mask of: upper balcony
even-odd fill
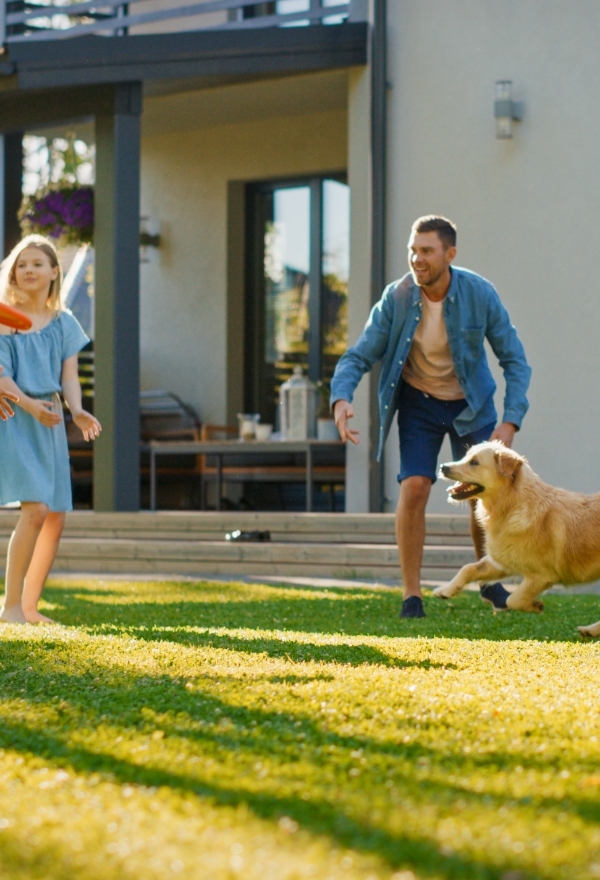
[[[88,0],[84,2],[70,2],[63,0],[41,0],[35,3],[28,0],[4,0],[0,5],[0,45],[12,43],[70,39],[86,35],[117,36],[195,31],[245,30],[269,27],[294,27],[321,24],[327,26],[340,24],[346,21],[365,21],[368,0],[280,0],[241,5],[240,0],[203,0],[182,4],[177,0],[129,0],[128,4],[117,0]]]
[[[273,2],[243,3],[238,0],[121,0],[86,0],[77,3],[66,0],[0,0],[0,76],[17,78],[19,88],[35,89],[134,80],[150,82],[160,80],[261,76],[364,64],[366,59],[368,0],[277,0]]]

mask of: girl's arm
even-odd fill
[[[54,427],[58,425],[63,421],[61,415],[52,412],[53,402],[32,398],[22,392],[10,377],[2,377],[0,380],[0,399],[6,397],[19,405],[22,409],[30,414],[46,427]],[[5,415],[0,416],[5,419]],[[11,409],[10,414],[13,414]]]
[[[82,409],[82,402],[81,387],[78,374],[78,356],[74,355],[63,361],[61,381],[64,397],[71,412],[74,423],[80,428],[86,441],[92,440],[99,435],[101,428],[99,421],[92,415]]]

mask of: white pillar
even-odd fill
[[[369,313],[371,304],[370,281],[371,252],[370,217],[370,136],[371,129],[370,108],[370,71],[368,67],[352,68],[349,73],[348,90],[348,180],[350,187],[350,267],[348,317],[349,346],[355,343],[363,329]],[[377,453],[369,447],[369,394],[371,377],[368,373],[358,386],[353,403],[355,415],[351,426],[360,431],[360,446],[347,443],[346,488],[346,511],[356,513],[369,512],[369,458]]]

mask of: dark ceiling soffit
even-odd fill
[[[36,88],[183,77],[238,75],[258,75],[330,69],[365,64],[367,59],[367,25],[363,23],[348,23],[343,25],[300,28],[267,28],[261,30],[215,33],[199,32],[107,38],[89,37],[10,45],[10,62],[15,63],[20,88],[32,89]]]
[[[0,92],[0,134],[48,125],[66,123],[80,119],[112,114],[116,112],[128,115],[139,115],[141,111],[141,88],[136,88],[132,86],[127,89],[117,89],[111,85],[100,85],[76,88],[63,89],[59,91],[31,91],[25,96],[22,91]]]

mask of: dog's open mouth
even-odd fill
[[[469,483],[457,482],[447,489],[448,494],[451,496],[452,500],[462,501],[470,498],[482,492],[484,487],[475,483]]]

